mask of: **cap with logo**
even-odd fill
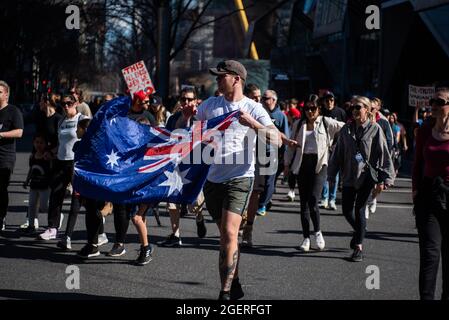
[[[162,105],[162,98],[160,96],[154,95],[150,97],[150,105],[156,105],[154,106],[161,105]]]
[[[240,62],[233,60],[226,60],[219,63],[218,64],[216,68],[210,68],[209,71],[212,74],[217,76],[219,75],[232,74],[240,76],[244,81],[246,81],[247,73],[246,69]]]
[[[334,92],[328,91],[322,96],[326,99],[327,98],[335,98],[335,95],[332,93]]]

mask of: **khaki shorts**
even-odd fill
[[[248,177],[234,179],[223,183],[213,183],[207,180],[203,189],[207,208],[212,218],[216,221],[221,219],[223,209],[242,215],[246,210],[253,185],[254,178]]]
[[[196,214],[200,213],[204,205],[205,201],[203,192],[202,190],[193,204],[189,204],[187,207],[189,211],[190,212]],[[181,210],[181,204],[169,203],[167,203],[167,209],[170,210]]]

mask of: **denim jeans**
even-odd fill
[[[335,178],[335,184],[331,184],[331,186],[328,181],[325,181],[323,185],[321,199],[325,200],[334,201],[336,200],[336,196],[338,187],[339,179],[339,174],[337,174]]]

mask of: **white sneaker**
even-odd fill
[[[367,204],[365,207],[365,217],[368,221],[370,214],[370,212]]]
[[[34,221],[34,226],[36,230],[39,229],[39,225],[38,218],[35,218]]]
[[[324,238],[321,231],[320,231],[316,233],[315,232],[316,244],[319,250],[323,250],[325,247],[325,243]]]
[[[5,221],[3,221],[0,227],[0,231],[5,231],[6,230],[6,226]]]
[[[336,205],[335,200],[330,200],[332,201],[329,201],[328,209],[336,211],[337,209]]]
[[[61,212],[60,221],[60,223],[58,229],[61,229],[64,218],[64,216]]]
[[[56,239],[57,233],[57,229],[55,228],[47,228],[45,232],[39,235],[39,238],[43,240],[49,240]]]
[[[304,252],[308,252],[310,249],[310,238],[305,238],[302,243],[300,247],[300,250]]]
[[[98,236],[98,244],[96,245],[100,246],[108,243],[109,242],[107,237],[106,233],[103,233]]]
[[[288,197],[289,201],[294,201],[295,197],[295,193],[294,190],[292,190],[290,189],[287,194],[287,199]]]
[[[373,201],[368,203],[368,207],[369,211],[370,214],[374,214],[376,210],[377,206],[377,199],[373,199]]]
[[[319,208],[322,208],[327,209],[328,207],[328,199],[324,199],[320,200],[318,204]]]
[[[28,228],[29,224],[28,218],[27,221],[21,225],[20,224],[20,229],[24,229]]]

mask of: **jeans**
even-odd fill
[[[7,189],[9,185],[11,176],[12,170],[8,168],[0,168],[0,219],[0,223],[3,221],[7,214],[7,212],[9,201],[8,191]]]
[[[321,199],[325,200],[334,201],[336,200],[336,196],[338,187],[339,179],[339,175],[338,172],[335,178],[335,184],[328,184],[330,183],[326,180],[323,185],[321,197]]]
[[[427,191],[431,190],[431,182],[425,181],[422,187],[423,193],[418,192],[420,199],[420,205],[415,201],[416,224],[419,238],[420,260],[419,283],[420,300],[433,300],[434,298],[440,259],[440,255],[442,259],[442,293],[441,300],[449,300],[449,212],[440,212],[433,210],[429,204],[431,200]]]
[[[304,154],[300,170],[297,177],[301,184],[299,184],[299,190],[301,211],[301,220],[304,238],[310,238],[310,219],[312,219],[315,232],[320,231],[320,216],[318,204],[319,199],[322,186],[327,177],[327,166],[324,166],[317,175],[315,172],[317,161],[317,154]]]
[[[63,203],[68,185],[72,181],[74,164],[74,160],[55,160],[54,165],[52,172],[51,192],[50,195],[48,215],[48,228],[59,228],[61,212]]]
[[[295,190],[295,189],[297,182],[297,175],[296,175],[292,172],[290,172],[288,178],[288,185],[290,190]],[[299,183],[298,181],[298,185],[299,187]]]
[[[276,183],[277,179],[282,172],[284,168],[283,163],[283,158],[278,159],[278,167],[276,173],[272,175],[266,176],[265,177],[265,186],[264,190],[261,194],[259,200],[259,208],[265,206],[271,201],[272,197],[275,192]]]
[[[38,217],[38,212],[48,212],[48,206],[50,191],[49,189],[30,189],[29,196],[28,219],[29,225],[32,226],[34,225],[34,219]]]
[[[365,182],[359,190],[357,190],[353,187],[343,187],[342,194],[342,208],[343,214],[348,222],[351,226],[355,232],[354,239],[356,245],[362,244],[365,237],[366,231],[366,220],[364,208],[366,206],[367,200],[372,189],[374,185],[370,180],[369,182]]]

